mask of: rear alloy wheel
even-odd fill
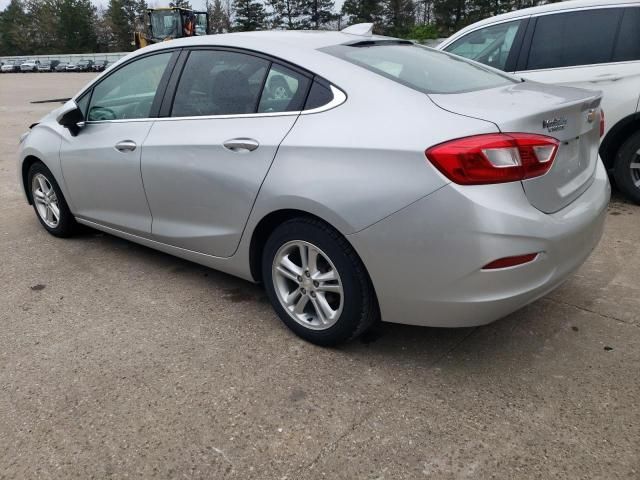
[[[614,177],[618,188],[622,191],[636,203],[640,204],[640,132],[636,132],[623,143],[617,153],[614,168]]]
[[[272,265],[272,276],[277,297],[281,304],[293,319],[301,325],[312,330],[325,330],[334,325],[340,316],[344,301],[344,292],[338,271],[327,255],[318,247],[308,242],[295,240],[286,243],[280,247],[274,258]]]
[[[30,167],[28,175],[28,184],[30,187],[30,196],[38,218],[47,231],[53,235],[60,237],[67,237],[73,234],[77,225],[73,216],[69,209],[62,193],[57,183],[49,170],[44,164],[37,162]]]
[[[321,221],[308,218],[296,218],[288,221],[276,228],[266,243],[262,263],[262,272],[266,290],[272,304],[284,323],[299,336],[313,343],[326,346],[339,344],[356,337],[365,331],[379,316],[373,288],[362,263],[351,246],[337,231]]]

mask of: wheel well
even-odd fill
[[[32,200],[30,190],[28,186],[28,178],[27,178],[29,170],[34,163],[41,162],[41,160],[34,156],[27,156],[24,160],[22,164],[22,178],[23,184],[29,204],[32,204]]]
[[[300,217],[308,217],[323,220],[316,216],[300,210],[290,209],[285,209],[272,212],[263,218],[255,227],[250,244],[250,268],[252,277],[258,282],[262,282],[262,273],[261,264],[263,251],[266,241],[273,231],[281,224],[290,219]]]
[[[636,113],[626,117],[617,123],[609,132],[602,141],[600,148],[600,154],[607,169],[613,169],[615,158],[618,150],[624,141],[637,131],[640,131],[640,113]]]
[[[317,220],[323,222],[333,228],[340,233],[342,233],[328,222],[322,218],[302,210],[290,209],[285,209],[272,212],[266,216],[256,225],[251,238],[249,254],[251,276],[258,282],[262,282],[262,271],[261,266],[264,247],[268,238],[277,227],[286,221],[295,218],[305,217]],[[364,270],[370,278],[367,268],[363,263]]]

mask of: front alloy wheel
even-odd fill
[[[42,221],[50,228],[54,229],[60,224],[60,208],[57,196],[53,187],[47,178],[41,173],[37,173],[32,180],[32,196],[36,210]]]
[[[54,177],[50,170],[42,162],[36,162],[30,167],[27,178],[30,197],[35,211],[40,222],[50,234],[60,237],[67,237],[71,235],[75,232],[77,225],[74,218]]]

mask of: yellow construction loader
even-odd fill
[[[200,35],[205,35],[209,33],[208,15],[207,12],[196,11],[177,7],[167,7],[165,8],[156,8],[147,10],[148,19],[147,28],[147,32],[134,32],[134,43],[137,49],[142,48],[148,45],[172,39]]]

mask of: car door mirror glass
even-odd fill
[[[76,136],[79,132],[85,120],[82,112],[74,100],[70,100],[61,109],[56,119],[59,124],[69,130],[72,136]]]

